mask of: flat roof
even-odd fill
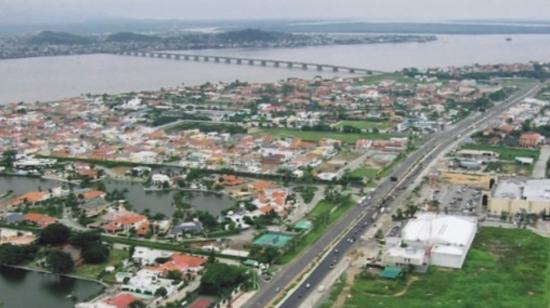
[[[433,213],[418,213],[416,218],[408,221],[402,232],[403,239],[412,242],[418,241],[436,244],[461,245],[465,246],[469,244],[477,229],[475,218],[445,215],[440,215]]]
[[[499,180],[493,193],[493,198],[520,199],[535,201],[550,201],[550,179],[536,179],[514,178],[509,178],[505,179]]]

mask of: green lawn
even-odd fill
[[[307,218],[314,222],[317,218],[323,215],[328,215],[328,222],[324,223],[321,225],[314,225],[313,229],[307,233],[304,237],[297,239],[296,244],[283,255],[277,262],[281,264],[285,264],[292,260],[296,256],[305,248],[311,245],[319,239],[325,232],[328,226],[335,222],[339,218],[353,205],[353,201],[349,198],[346,198],[343,202],[336,204],[331,203],[324,200],[318,203],[310,213]]]
[[[353,177],[360,177],[364,178],[365,177],[374,178],[377,174],[379,170],[380,169],[365,167],[360,167],[352,172],[350,175]]]
[[[312,131],[305,131],[292,129],[278,128],[264,128],[259,131],[259,134],[267,135],[271,135],[276,138],[293,137],[308,141],[312,141],[316,142],[324,138],[340,140],[345,143],[355,143],[359,139],[389,139],[393,137],[402,137],[398,134],[378,133],[342,133],[334,132]]]
[[[354,127],[358,129],[370,129],[374,128],[381,129],[387,129],[392,127],[392,124],[388,122],[383,121],[363,120],[346,120],[338,122],[338,123],[334,126],[340,128],[346,126]]]
[[[116,267],[122,263],[122,261],[128,257],[128,251],[118,250],[111,250],[110,254],[109,259],[106,263],[102,264],[87,264],[85,263],[75,268],[73,274],[84,277],[94,279],[98,279],[103,271],[107,266],[114,266]],[[110,278],[108,274],[105,278],[104,276],[105,281],[109,283],[114,283],[114,276]]]
[[[407,289],[404,282],[395,283],[395,291],[406,290],[401,296],[392,296],[386,286],[393,283],[377,278],[368,278],[362,277],[356,280],[352,288],[351,296],[346,303],[346,307],[542,307],[549,307],[550,277],[550,239],[544,238],[526,230],[493,228],[482,228],[478,233],[462,270],[451,270],[431,267],[427,274],[413,274],[418,280],[413,282]]]
[[[414,79],[404,75],[400,73],[381,73],[383,74],[378,74],[373,76],[365,77],[359,82],[359,84],[368,85],[374,85],[386,80],[394,80],[395,82],[402,83],[412,83],[416,82]]]
[[[498,153],[500,159],[505,160],[513,160],[517,157],[531,157],[536,160],[540,154],[538,149],[515,148],[515,147],[498,146],[479,144],[466,144],[461,148],[467,149],[488,151],[492,151]]]

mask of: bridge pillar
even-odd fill
[[[322,71],[323,70],[323,66],[321,65],[317,65],[317,69],[318,71]]]
[[[338,67],[333,67],[333,72],[338,72],[339,71]]]
[[[199,56],[194,56],[194,61],[199,61]]]
[[[276,61],[273,63],[274,67],[279,67],[280,66],[280,62]]]
[[[353,73],[351,74],[355,73],[355,69],[351,68],[349,69],[349,73]]]
[[[287,65],[288,68],[293,68],[293,63],[292,62],[288,62]]]
[[[267,64],[268,63],[264,60],[262,60],[261,63],[262,66],[266,66]]]
[[[214,57],[214,61],[217,63],[219,63],[220,59],[219,57]]]
[[[307,70],[308,69],[308,65],[306,64],[302,64],[302,69]]]
[[[184,55],[184,60],[187,61],[189,60],[189,56],[188,55]]]
[[[209,62],[210,61],[210,57],[208,56],[204,56],[203,60],[204,58],[204,62]]]
[[[242,64],[242,59],[237,59],[236,62],[238,64]]]
[[[250,59],[248,61],[249,66],[250,65],[254,65],[254,60]]]
[[[230,62],[231,64],[231,59],[229,58],[225,58],[225,63],[229,64]]]
[[[175,59],[177,60],[181,60],[181,55],[175,55]]]

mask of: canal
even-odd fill
[[[176,209],[173,205],[173,200],[175,191],[145,191],[143,185],[140,183],[112,180],[103,180],[107,191],[111,192],[115,190],[126,191],[125,196],[128,201],[136,212],[142,212],[146,209],[150,210],[151,214],[159,213],[170,216],[174,213]],[[194,209],[208,212],[213,215],[219,215],[223,210],[231,207],[235,204],[234,200],[222,194],[207,192],[186,192],[182,201],[191,205]],[[63,185],[64,183],[52,180],[46,180],[36,177],[8,176],[0,176],[0,195],[11,190],[17,195],[41,189],[45,190]]]
[[[104,290],[103,286],[97,283],[89,281],[76,279],[54,275],[5,267],[0,267],[0,307],[7,308],[32,307],[49,308],[65,308],[74,307],[75,303],[90,299],[100,294]]]

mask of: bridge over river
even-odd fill
[[[165,59],[187,61],[220,63],[241,65],[245,64],[255,66],[273,67],[277,68],[281,67],[290,69],[295,68],[299,68],[305,70],[329,71],[334,72],[343,72],[352,74],[371,75],[378,72],[369,69],[345,66],[294,61],[283,60],[263,59],[240,57],[234,57],[215,55],[194,54],[182,53],[158,52],[132,51],[114,53],[117,55],[141,57],[145,57]]]

